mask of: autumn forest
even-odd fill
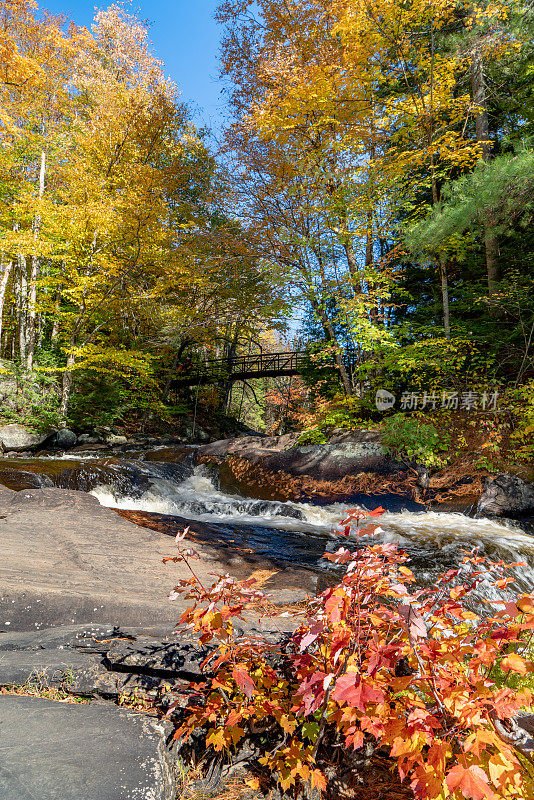
[[[221,78],[227,100],[227,125],[217,140],[198,125],[151,47],[148,27],[120,4],[96,12],[91,31],[52,16],[29,0],[4,0],[1,5],[0,357],[2,371],[20,380],[22,403],[3,412],[7,422],[23,419],[35,425],[82,425],[88,421],[138,425],[169,424],[197,403],[211,413],[225,413],[260,430],[310,429],[312,438],[324,422],[348,426],[376,418],[375,393],[378,388],[415,398],[455,389],[458,393],[498,391],[514,414],[515,448],[528,456],[534,424],[534,276],[532,215],[534,207],[533,8],[521,1],[395,0],[224,1],[217,12],[222,31]],[[172,379],[209,359],[288,349],[307,354],[303,376],[230,386],[227,382],[177,390]]]

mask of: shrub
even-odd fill
[[[446,453],[450,446],[450,434],[443,430],[439,431],[434,423],[420,419],[416,416],[407,416],[403,414],[396,414],[384,420],[381,431],[383,443],[387,450],[414,460],[428,467],[444,467],[448,461]]]
[[[528,461],[532,461],[534,454],[534,379],[514,389],[509,390],[509,398],[512,410],[515,420],[515,428],[512,438],[517,445],[516,456],[520,459],[524,459]]]
[[[329,400],[318,400],[312,411],[304,411],[299,417],[300,424],[305,426],[299,438],[299,444],[314,444],[325,443],[332,428],[343,428],[349,430],[355,429],[365,424],[362,415],[364,411],[362,401],[355,396],[347,397],[339,394]]]
[[[327,557],[345,571],[341,581],[308,603],[302,622],[282,646],[259,636],[238,636],[234,622],[266,599],[252,579],[239,582],[226,575],[207,589],[197,579],[190,561],[196,554],[187,550],[168,560],[185,562],[194,576],[179,583],[174,596],[183,595],[193,602],[181,617],[181,624],[198,633],[200,643],[215,642],[218,646],[205,660],[206,681],[193,687],[188,706],[183,713],[174,737],[186,738],[202,727],[207,749],[216,754],[234,751],[252,736],[260,752],[255,763],[261,780],[274,782],[290,797],[328,794],[332,771],[345,755],[374,747],[386,748],[407,788],[421,800],[533,798],[534,784],[526,759],[498,734],[495,722],[508,719],[532,702],[531,690],[507,686],[507,676],[531,673],[533,664],[523,656],[534,625],[534,596],[508,597],[488,616],[483,618],[467,607],[481,582],[508,593],[504,563],[488,564],[477,556],[465,556],[460,567],[447,572],[429,588],[417,588],[405,555],[392,543],[359,547],[361,510],[355,509],[342,524],[346,536],[356,527],[358,551],[342,547]]]

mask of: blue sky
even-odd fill
[[[224,101],[220,94],[222,85],[218,78],[218,52],[222,29],[213,19],[218,0],[139,0],[126,7],[141,18],[150,22],[150,34],[154,54],[164,61],[166,74],[177,84],[182,93],[182,98],[193,110],[198,109],[194,119],[198,125],[207,124],[216,131],[221,128],[224,111]],[[90,26],[94,13],[95,6],[104,8],[111,4],[112,0],[96,4],[94,0],[39,0],[39,6],[55,14],[62,14],[80,25]]]

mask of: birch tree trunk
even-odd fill
[[[72,369],[75,363],[75,354],[69,353],[67,357],[66,367],[63,373],[62,382],[62,392],[60,408],[60,415],[63,422],[65,424],[68,412],[73,381]]]
[[[51,334],[51,344],[54,349],[57,347],[59,331],[59,315],[61,299],[61,291],[62,290],[58,289],[56,295],[54,307],[53,324]]]
[[[443,316],[445,335],[447,340],[450,340],[451,335],[450,322],[449,300],[448,283],[448,276],[447,261],[445,255],[441,253],[440,258],[440,268],[441,286],[442,298]]]
[[[16,287],[17,301],[17,319],[18,333],[19,355],[21,363],[25,360],[26,356],[27,334],[27,327],[26,329],[27,317],[28,288],[27,279],[27,269],[26,258],[23,256],[19,256],[18,263],[18,279]]]
[[[13,262],[11,261],[4,263],[3,256],[0,264],[0,268],[2,268],[2,272],[0,280],[0,343],[3,329],[3,314],[6,292],[9,278],[13,268]]]
[[[32,371],[35,350],[36,334],[36,315],[37,293],[37,282],[40,270],[40,261],[38,256],[32,254],[31,261],[30,284],[27,323],[27,370]],[[44,150],[41,155],[39,174],[39,204],[42,200],[44,192],[46,166],[46,158]],[[38,212],[35,218],[33,229],[35,242],[38,239],[41,226],[41,214]]]

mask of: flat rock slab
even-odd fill
[[[33,697],[1,695],[0,700],[0,800],[136,800],[172,800],[174,791],[171,768],[165,749],[165,732],[161,724],[145,716],[123,711],[112,705],[99,702],[84,704],[67,704]]]
[[[83,492],[56,488],[28,489],[14,493],[4,488],[0,492],[0,631],[26,631],[52,627],[90,623],[119,625],[171,630],[187,603],[180,599],[170,603],[169,593],[180,580],[189,577],[185,564],[163,563],[163,557],[177,554],[173,539],[157,531],[142,527],[122,518],[113,510],[100,506],[96,498]],[[201,558],[195,564],[195,570],[203,583],[211,585],[216,574],[229,572],[239,578],[249,576],[254,569],[272,569],[272,563],[259,556],[252,565],[235,558],[237,554],[227,547],[194,543]],[[285,592],[276,600],[286,602],[303,599],[299,576],[283,575]]]
[[[60,686],[71,683],[75,676],[89,668],[87,656],[76,651],[66,651],[58,650],[20,651],[6,651],[0,652],[0,685],[24,685],[30,683],[37,683],[41,686]]]
[[[165,536],[122,519],[113,510],[102,507],[94,497],[83,492],[52,488],[43,488],[11,493],[4,489],[0,494],[0,631],[20,631],[80,623],[109,623],[142,627],[174,627],[180,612],[180,603],[171,603],[168,598],[170,590],[186,573],[184,565],[162,564],[163,557],[176,553],[174,542]],[[199,567],[205,579],[214,568],[215,553],[203,552],[203,562]]]

